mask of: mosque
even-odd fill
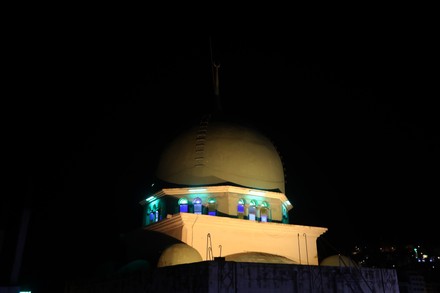
[[[65,293],[84,292],[92,287],[98,292],[330,292],[399,292],[396,270],[387,269],[363,268],[343,256],[332,256],[320,262],[318,255],[317,239],[327,232],[327,228],[292,224],[289,220],[289,213],[295,206],[285,193],[285,176],[283,163],[277,149],[270,139],[253,126],[227,118],[223,115],[206,115],[201,118],[198,124],[189,127],[177,135],[163,150],[158,161],[154,182],[143,199],[139,203],[142,209],[142,222],[139,229],[125,235],[124,240],[126,255],[125,264],[114,277],[93,284],[75,283],[66,286]]]
[[[205,116],[200,122],[177,135],[162,152],[156,172],[156,181],[151,190],[140,203],[143,210],[141,228],[126,237],[128,267],[138,265],[140,260],[148,260],[151,267],[149,277],[141,273],[134,284],[143,284],[152,291],[172,292],[399,292],[396,270],[387,269],[362,268],[345,256],[334,255],[319,262],[317,240],[328,228],[290,224],[289,213],[294,205],[285,194],[285,179],[282,159],[273,143],[254,127],[215,116]]]
[[[318,265],[318,256],[316,242],[317,238],[328,230],[323,227],[315,227],[289,224],[288,212],[294,207],[285,194],[285,181],[283,165],[277,150],[269,139],[251,127],[224,121],[210,117],[201,120],[200,125],[191,128],[178,136],[163,152],[157,170],[157,176],[164,187],[149,195],[140,202],[144,211],[144,230],[161,232],[179,240],[183,243],[169,248],[161,255],[158,266],[165,266],[211,260],[217,257],[223,257],[227,261]]]

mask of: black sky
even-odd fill
[[[437,242],[435,235],[439,170],[438,96],[436,67],[438,58],[430,39],[409,27],[388,27],[370,31],[367,26],[359,28],[322,27],[311,35],[294,30],[277,34],[212,35],[213,56],[220,64],[220,90],[223,109],[226,113],[256,126],[273,141],[282,156],[287,176],[286,192],[295,207],[290,215],[292,223],[329,227],[328,239],[342,249],[358,242],[374,240],[410,242]],[[9,157],[14,163],[18,180],[13,198],[5,200],[3,214],[11,215],[9,223],[16,223],[22,206],[28,205],[32,211],[23,267],[28,272],[45,259],[54,267],[66,261],[78,264],[93,256],[97,262],[105,260],[119,236],[141,225],[141,211],[138,203],[154,179],[154,171],[161,150],[172,137],[185,127],[196,124],[202,115],[215,110],[211,72],[209,37],[180,35],[153,36],[124,28],[107,30],[97,25],[86,29],[68,28],[50,30],[28,39],[34,50],[20,48],[26,64],[20,63],[8,113],[8,143],[11,147]],[[24,201],[29,181],[32,185],[29,201]]]

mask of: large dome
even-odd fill
[[[178,136],[164,151],[160,159],[156,175],[159,179],[171,183],[190,186],[208,185],[226,183],[231,183],[256,189],[273,190],[278,190],[285,193],[285,186],[283,165],[277,150],[269,139],[252,128],[233,123],[221,122],[210,122],[190,129]]]

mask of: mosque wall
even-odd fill
[[[220,258],[213,261],[208,261],[157,268],[152,271],[136,271],[126,275],[121,275],[110,279],[84,282],[72,282],[66,285],[65,293],[94,292],[107,292],[111,293],[134,292],[240,292],[265,293],[269,292],[316,293],[324,292],[329,293],[376,292],[399,293],[399,285],[396,271],[392,269],[372,268],[357,268],[330,266],[315,266],[278,264],[245,263],[227,262]]]
[[[266,223],[228,218],[224,217],[214,217],[206,215],[199,215],[187,213],[181,213],[154,225],[146,227],[145,229],[160,232],[173,237],[184,242],[197,250],[205,261],[208,247],[212,248],[213,256],[225,256],[233,254],[249,252],[260,252],[278,255],[289,259],[296,263],[301,264],[318,265],[318,256],[316,242],[317,238],[328,229],[324,228],[298,225],[292,225],[277,223]]]

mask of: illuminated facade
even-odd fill
[[[284,193],[284,171],[279,154],[271,142],[264,136],[249,127],[230,123],[206,121],[180,135],[162,154],[157,173],[158,179],[171,184],[173,188],[163,188],[151,194],[140,203],[144,208],[143,224],[146,230],[159,232],[174,237],[196,250],[204,260],[211,260],[215,257],[221,257],[233,261],[318,265],[316,239],[328,230],[324,228],[289,224],[288,213],[293,207]],[[171,261],[167,263],[180,264],[179,260]]]
[[[284,193],[284,174],[280,157],[271,142],[251,129],[230,124],[207,123],[181,134],[162,154],[157,172],[158,179],[141,204],[143,208],[143,227],[124,236],[127,250],[126,265],[113,278],[101,280],[97,283],[83,282],[70,284],[66,292],[72,293],[88,291],[92,288],[104,292],[311,292],[386,292],[399,293],[396,270],[361,268],[357,266],[340,266],[341,257],[337,258],[339,264],[330,263],[318,264],[317,239],[326,232],[326,228],[290,224],[288,213],[294,207]]]

